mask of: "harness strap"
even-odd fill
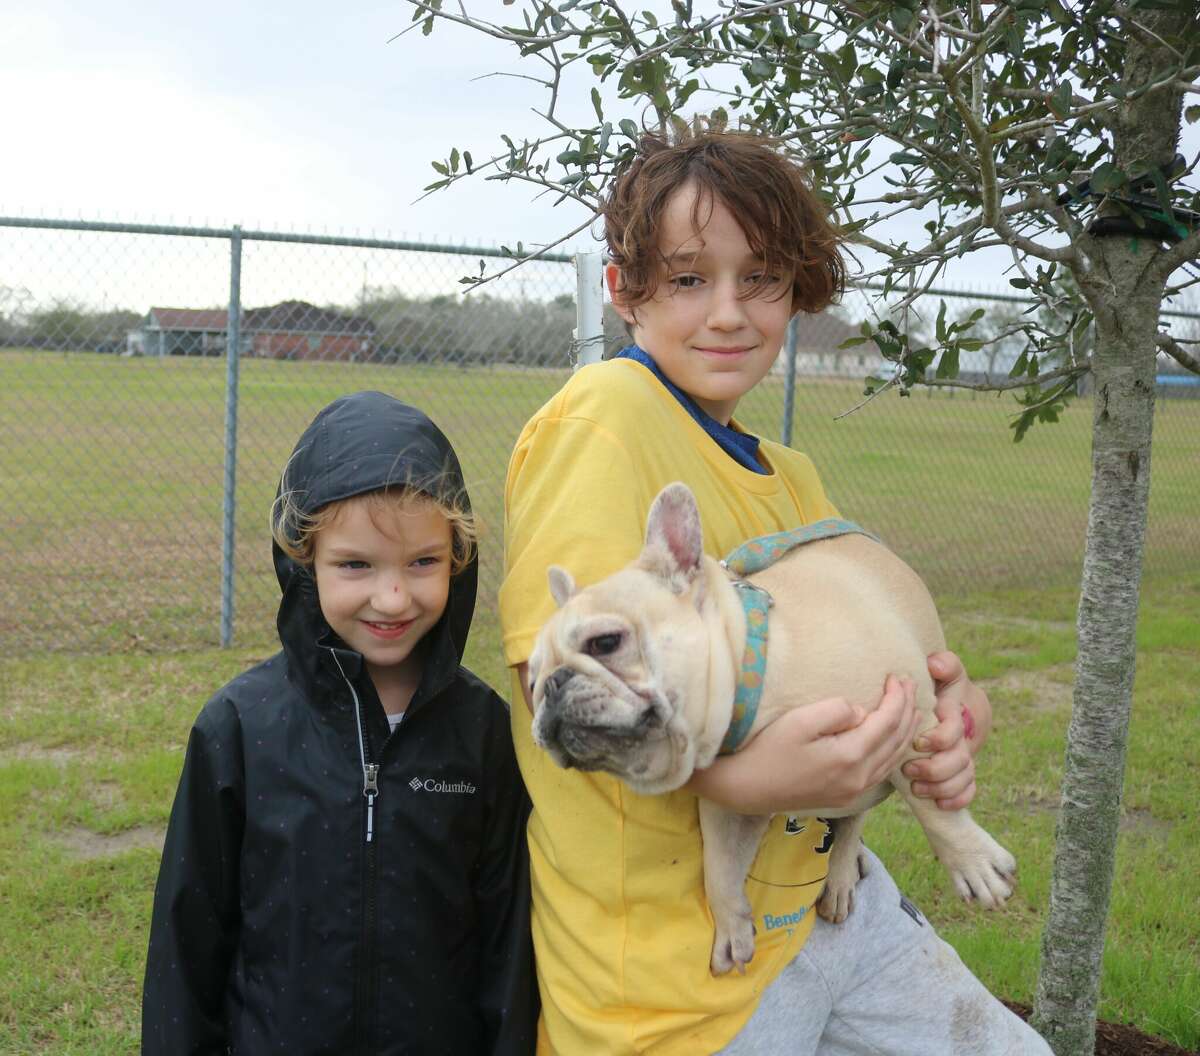
[[[862,534],[878,541],[877,537],[854,523],[840,518],[828,518],[803,527],[750,540],[732,551],[721,564],[736,577],[732,583],[738,591],[746,618],[746,637],[741,667],[735,693],[731,721],[718,754],[731,754],[741,745],[755,722],[765,680],[769,631],[768,612],[774,601],[767,591],[743,578],[765,569],[799,546],[815,541],[850,534]]]
[[[737,548],[726,557],[723,563],[730,571],[740,576],[749,576],[770,566],[792,550],[807,543],[848,534],[862,534],[879,542],[878,538],[855,523],[841,518],[827,518],[793,530],[780,532],[750,540]]]

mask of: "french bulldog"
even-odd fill
[[[548,570],[550,590],[559,608],[541,630],[529,662],[534,739],[560,766],[610,772],[644,795],[676,790],[715,760],[730,724],[747,633],[747,618],[732,573],[704,553],[699,512],[691,490],[677,482],[661,491],[649,512],[644,547],[635,562],[594,585],[578,590],[569,572],[555,566]],[[869,709],[877,705],[888,673],[914,680],[921,731],[936,725],[935,696],[925,657],[946,647],[934,603],[919,577],[891,551],[867,535],[849,534],[802,545],[773,565],[747,578],[770,594],[769,645],[761,701],[743,746],[785,711],[836,696]],[[852,910],[855,885],[865,869],[861,838],[866,811],[896,790],[906,799],[962,898],[994,909],[1012,894],[1016,860],[964,810],[946,811],[913,794],[899,766],[920,754],[911,749],[886,781],[847,807],[811,809],[836,828],[826,881],[816,909],[825,920],[840,924]],[[701,798],[699,804],[706,895],[716,925],[710,968],[717,976],[751,961],[755,929],[743,885],[771,817],[739,815]]]

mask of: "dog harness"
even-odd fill
[[[768,592],[745,578],[769,567],[793,550],[810,542],[851,534],[862,534],[878,542],[878,537],[852,522],[838,518],[828,518],[790,531],[780,532],[750,540],[736,548],[720,564],[733,575],[732,582],[740,597],[746,617],[746,639],[731,721],[718,754],[731,754],[740,747],[755,721],[765,679],[767,656],[769,613],[774,601]]]

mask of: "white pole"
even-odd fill
[[[604,350],[603,313],[603,255],[598,252],[576,254],[574,258],[577,278],[577,324],[574,336],[575,368],[600,361]]]

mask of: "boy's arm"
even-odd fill
[[[696,794],[741,813],[795,812],[846,804],[887,776],[899,761],[915,731],[916,717],[911,683],[890,679],[878,708],[866,715],[837,697],[785,714],[741,751],[695,773],[686,787]],[[944,651],[930,656],[929,666],[937,687],[939,724],[925,735],[933,755],[906,765],[905,774],[916,781],[915,794],[934,798],[942,809],[961,809],[974,798],[974,757],[991,731],[991,707],[985,692],[969,680],[958,656]],[[517,669],[526,706],[532,712],[526,664]],[[969,734],[963,723],[972,723]]]
[[[224,1001],[240,923],[237,870],[244,825],[244,806],[241,783],[222,778],[212,743],[198,722],[191,735],[167,832],[154,900],[142,1004],[142,1056],[205,1056],[225,1053],[229,1041],[224,1012]],[[219,738],[224,751],[239,750],[239,737]]]
[[[751,741],[742,751],[718,759],[705,770],[697,770],[686,787],[694,793],[737,812],[750,814],[799,813],[847,805],[868,789],[881,782],[898,765],[916,732],[918,718],[912,681],[888,677],[879,706],[869,714],[837,697],[785,713]]]
[[[781,716],[741,751],[719,759],[706,769],[696,771],[685,787],[696,794],[740,813],[757,814],[784,812],[804,813],[808,810],[847,804],[882,780],[895,768],[915,734],[917,722],[913,684],[908,680],[889,679],[879,707],[868,714],[840,698],[821,701]],[[532,713],[526,663],[517,667],[526,707]]]
[[[530,915],[531,901],[526,826],[530,806],[516,762],[507,719],[507,709],[497,700],[497,711],[503,710],[503,719],[494,724],[489,772],[492,776],[493,798],[487,824],[487,838],[477,865],[475,895],[480,931],[481,963],[479,1005],[487,1033],[489,1056],[528,1056],[535,1050],[539,1003],[533,961]]]

